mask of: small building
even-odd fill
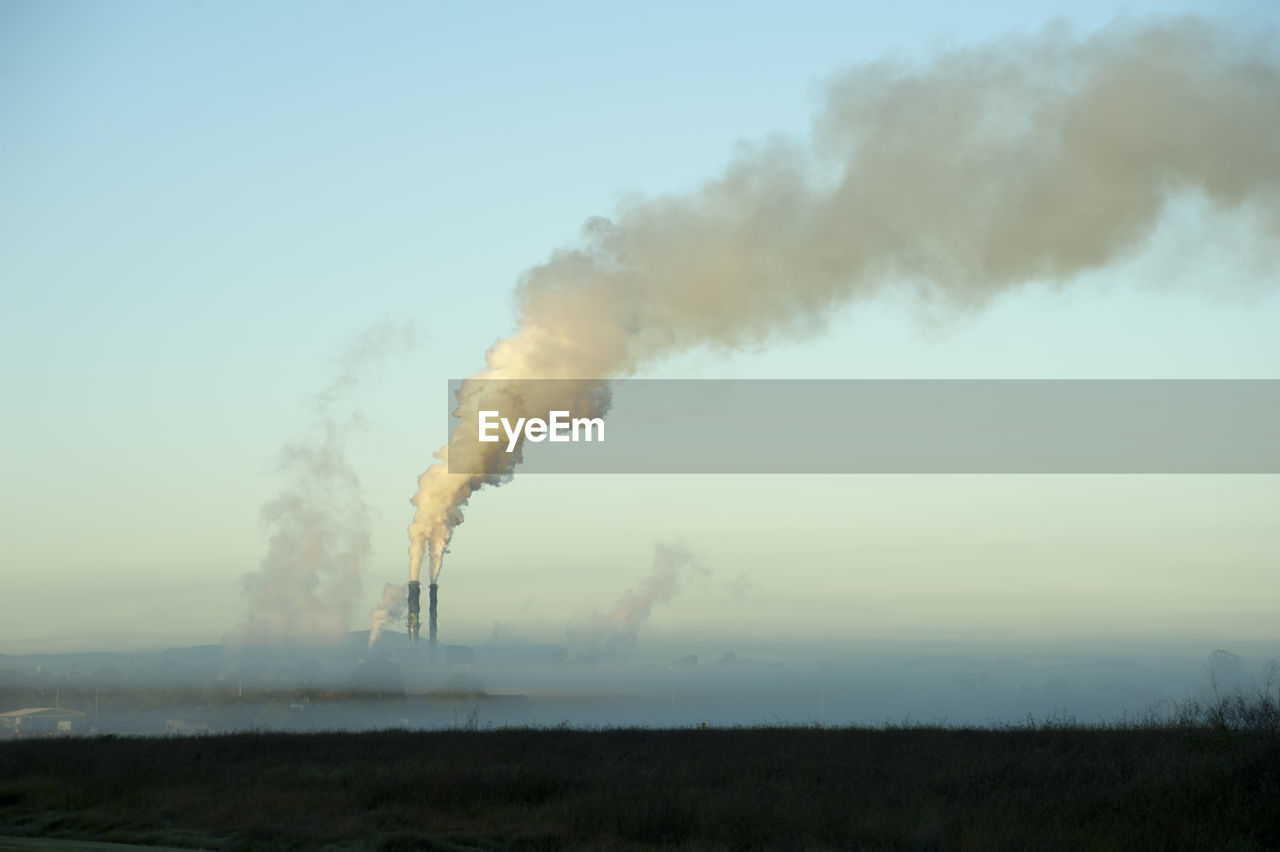
[[[50,708],[44,707],[22,709],[0,714],[0,732],[8,736],[70,733],[84,729],[85,713],[63,708]]]

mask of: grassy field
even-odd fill
[[[0,742],[0,835],[60,837],[213,849],[948,849],[1192,849],[1259,850],[1280,848],[1280,733],[1217,725],[1170,725],[1103,729],[1029,724],[994,731],[911,727],[875,729],[525,730],[234,735],[182,738],[58,738]]]

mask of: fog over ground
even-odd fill
[[[162,652],[0,656],[0,686],[9,704],[21,697],[36,706],[60,706],[85,713],[72,730],[147,734],[233,731],[254,728],[289,730],[535,726],[677,726],[938,724],[972,726],[1076,721],[1082,724],[1118,723],[1171,714],[1187,700],[1211,701],[1218,695],[1280,688],[1276,659],[1260,657],[1265,648],[1202,653],[1167,648],[1124,655],[1100,647],[1086,652],[1046,647],[1014,653],[973,648],[970,653],[932,654],[902,643],[842,649],[793,643],[720,650],[703,637],[669,637],[649,644],[627,662],[574,661],[564,644],[439,645],[434,663],[424,642],[410,649],[403,633],[387,631],[369,651],[366,633],[356,633],[342,646],[279,648],[175,647]]]

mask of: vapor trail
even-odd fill
[[[463,385],[458,413],[464,425],[476,422],[476,379],[607,378],[627,375],[658,357],[699,345],[730,349],[819,328],[832,308],[907,282],[927,296],[970,310],[1029,280],[1065,282],[1085,271],[1113,264],[1140,246],[1172,198],[1196,192],[1221,209],[1249,206],[1263,216],[1270,241],[1280,235],[1280,69],[1274,32],[1246,32],[1189,17],[1115,25],[1081,40],[1055,26],[1036,36],[947,53],[924,65],[880,63],[854,69],[830,83],[809,144],[778,142],[748,150],[695,194],[627,201],[611,217],[588,220],[577,247],[560,250],[524,276],[518,287],[518,331],[488,350],[485,369]],[[475,445],[460,431],[420,478],[409,535],[411,579],[429,550],[431,579],[474,489],[504,481],[517,461],[493,444]],[[474,475],[447,474],[448,458],[469,443],[480,454]],[[536,400],[514,414],[546,415],[548,400]]]
[[[677,593],[681,581],[686,577],[693,565],[692,555],[682,547],[661,544],[655,546],[653,570],[636,589],[628,589],[607,613],[598,611],[585,623],[572,626],[567,630],[568,649],[572,659],[594,661],[612,661],[624,659],[635,646],[640,628],[648,619],[654,605],[668,602]]]
[[[386,583],[379,603],[370,613],[371,621],[371,627],[368,646],[371,649],[388,623],[404,614],[407,601],[406,588],[403,584],[396,584]]]

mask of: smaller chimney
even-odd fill
[[[432,661],[434,662],[437,635],[438,615],[438,584],[433,582],[429,586],[429,639]]]

